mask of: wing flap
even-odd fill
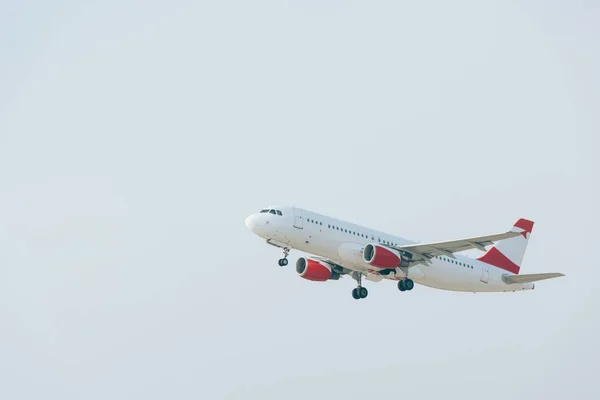
[[[560,273],[542,273],[538,274],[514,275],[506,275],[502,277],[503,281],[507,284],[522,283],[526,283],[539,281],[564,276],[564,274]]]
[[[453,253],[459,252],[472,249],[477,249],[485,251],[485,247],[490,245],[497,241],[512,238],[520,235],[520,232],[513,232],[509,232],[450,241],[439,242],[420,244],[413,244],[401,246],[397,246],[396,249],[408,252],[413,255],[413,260],[417,262],[424,262],[434,257],[443,255],[454,258]]]

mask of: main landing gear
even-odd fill
[[[412,290],[414,287],[414,282],[410,279],[406,278],[403,280],[398,281],[398,289],[403,292]]]
[[[284,257],[280,259],[279,258],[278,264],[279,262],[279,266],[283,267],[288,265],[288,261],[287,258],[289,254],[290,250],[288,247],[286,247],[282,250],[284,250]]]
[[[359,299],[366,298],[368,295],[368,290],[364,287],[362,287],[362,274],[359,272],[355,272],[353,275],[354,279],[358,282],[358,287],[353,289],[352,292],[352,296],[353,298],[358,300]]]

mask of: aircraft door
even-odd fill
[[[293,209],[294,215],[294,227],[299,229],[303,229],[303,223],[302,214],[301,210],[295,208]]]
[[[481,282],[486,283],[488,283],[489,279],[489,269],[487,266],[483,266],[482,269],[482,271]]]

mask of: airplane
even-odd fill
[[[397,287],[402,292],[414,290],[415,282],[421,285],[444,290],[466,292],[511,292],[535,289],[534,282],[564,276],[562,273],[544,273],[519,275],[521,264],[535,223],[521,217],[508,232],[456,240],[427,243],[419,243],[296,207],[270,206],[246,218],[245,223],[248,229],[265,240],[270,245],[283,249],[283,257],[278,261],[281,267],[288,265],[288,255],[293,249],[314,255],[310,257],[300,256],[295,265],[296,274],[305,279],[320,282],[339,279],[346,275],[357,281],[357,287],[352,290],[352,298],[359,300],[367,297],[369,291],[362,284],[362,278],[375,282],[386,280],[397,281]],[[473,248],[485,253],[476,259],[456,254]]]

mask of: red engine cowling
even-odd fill
[[[326,281],[330,279],[334,279],[332,269],[327,263],[320,261],[315,260],[308,258],[302,257],[297,260],[296,265],[296,271],[302,278],[313,281]]]
[[[401,266],[408,266],[408,262],[404,259],[402,257],[398,251],[376,244],[368,244],[364,249],[363,254],[363,258],[366,263],[372,266],[380,268],[391,269]]]

